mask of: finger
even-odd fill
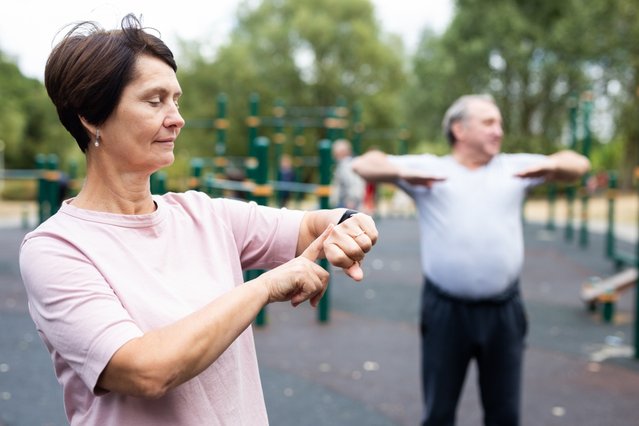
[[[328,286],[324,285],[322,290],[312,298],[311,297],[310,302],[311,306],[316,307],[318,307],[317,306],[324,295]]]
[[[343,268],[344,272],[355,281],[360,281],[363,279],[364,275],[363,271],[361,267],[360,262],[354,262],[351,266],[347,268]]]
[[[313,289],[309,289],[303,290],[296,294],[291,298],[291,304],[294,308],[308,299],[310,303],[314,308],[321,298],[324,293],[326,288],[326,284],[318,284],[316,285],[312,285]]]
[[[313,261],[317,260],[322,252],[324,242],[328,237],[333,229],[334,225],[330,224],[322,233],[322,234],[313,241],[304,251],[301,256]]]
[[[291,303],[294,307],[311,298],[311,305],[317,297],[321,298],[321,296],[324,292],[327,286],[330,273],[316,263],[310,263],[311,269],[303,286],[291,299]]]

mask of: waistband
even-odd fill
[[[468,298],[456,295],[454,295],[443,289],[425,276],[424,281],[425,288],[430,290],[438,296],[458,303],[469,304],[500,304],[508,302],[520,293],[519,278],[512,283],[502,292],[491,296],[476,298]]]

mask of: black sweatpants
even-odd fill
[[[502,295],[490,300],[472,301],[451,297],[425,278],[422,300],[421,316],[422,358],[422,386],[424,405],[424,415],[423,426],[454,426],[457,405],[470,361],[475,358],[477,364],[479,385],[485,425],[517,426],[520,420],[521,377],[527,321],[517,282]]]

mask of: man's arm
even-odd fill
[[[395,182],[400,176],[400,169],[389,161],[386,154],[377,150],[373,150],[367,152],[364,154],[353,159],[351,166],[353,170],[365,180],[373,182]]]
[[[437,176],[419,171],[398,167],[389,160],[386,154],[380,151],[370,151],[360,156],[355,158],[352,163],[352,169],[363,178],[368,181],[377,182],[387,182],[396,183],[400,178],[413,185],[419,185],[431,187],[433,183],[445,180],[445,177]]]
[[[590,161],[586,157],[571,150],[564,150],[548,156],[547,160],[540,164],[524,170],[515,175],[524,178],[544,177],[548,180],[565,181],[572,181],[577,179],[582,176],[590,170]]]

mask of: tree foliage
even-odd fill
[[[295,107],[328,107],[336,105],[341,97],[351,107],[356,102],[362,103],[366,122],[373,123],[375,127],[399,127],[402,115],[400,97],[402,83],[405,79],[402,51],[396,39],[385,39],[376,20],[369,0],[265,0],[255,7],[248,3],[242,4],[237,14],[237,24],[231,34],[229,42],[220,47],[212,61],[197,57],[197,52],[186,61],[191,65],[181,74],[189,86],[185,93],[198,92],[197,99],[188,99],[188,106],[196,116],[210,114],[213,98],[222,91],[228,96],[230,116],[234,118],[231,125],[231,152],[245,152],[247,146],[243,120],[248,114],[248,101],[251,93],[258,93],[261,101],[260,115],[273,116],[272,109],[279,100],[292,112]],[[311,135],[314,139],[326,136],[316,132]]]
[[[551,152],[569,144],[569,107],[589,93],[594,104],[592,157],[596,166],[606,167],[618,160],[624,185],[629,186],[633,168],[639,163],[639,43],[639,3],[632,0],[593,0],[589,2],[544,0],[456,0],[453,19],[443,35],[424,28],[417,50],[409,57],[398,37],[383,33],[370,0],[247,0],[237,9],[235,25],[227,40],[182,41],[174,50],[179,58],[178,76],[184,91],[180,109],[188,123],[176,148],[179,162],[194,156],[212,156],[215,152],[215,131],[211,126],[217,114],[217,97],[224,92],[228,101],[226,114],[230,122],[227,155],[245,155],[249,146],[246,119],[249,114],[249,99],[253,93],[260,95],[259,117],[273,117],[280,101],[289,115],[315,114],[344,100],[352,117],[354,105],[362,105],[364,129],[377,138],[366,140],[364,148],[373,144],[389,152],[396,152],[397,133],[385,131],[407,125],[411,135],[409,150],[440,145],[445,150],[440,122],[445,110],[460,94],[490,92],[502,108],[506,132],[505,149],[511,151]],[[14,62],[0,53],[0,138],[5,141],[7,167],[31,167],[35,153],[57,153],[64,158],[78,149],[57,120],[56,113],[39,81],[23,77]],[[315,141],[326,136],[323,129],[306,129],[307,152],[315,153]],[[259,133],[272,137],[273,127],[263,126]],[[602,131],[603,116],[610,124],[608,133]],[[286,128],[290,148],[293,129]],[[583,101],[578,114],[583,117]],[[584,149],[583,141],[574,148]]]
[[[66,149],[65,143],[70,139],[59,123],[56,113],[47,96],[43,86],[38,80],[25,78],[19,70],[16,64],[0,52],[0,111],[0,138],[5,144],[5,165],[9,168],[29,168],[33,167],[35,155],[40,152],[49,152],[64,156]]]
[[[412,127],[424,126],[419,133],[426,139],[442,138],[438,122],[449,104],[460,95],[468,93],[490,93],[496,98],[504,117],[506,137],[505,149],[548,153],[568,143],[568,113],[570,105],[587,94],[594,99],[596,107],[603,105],[605,117],[613,120],[617,136],[608,135],[612,143],[623,144],[626,174],[638,162],[637,143],[639,132],[636,88],[639,57],[635,41],[639,31],[637,3],[626,0],[581,2],[574,0],[562,2],[543,0],[532,2],[521,0],[457,0],[455,17],[442,37],[425,31],[413,62],[414,86],[410,91],[410,101],[414,108],[410,118]],[[608,90],[611,82],[623,88],[615,95]],[[594,149],[602,146],[595,141]],[[618,31],[606,31],[614,27]]]

